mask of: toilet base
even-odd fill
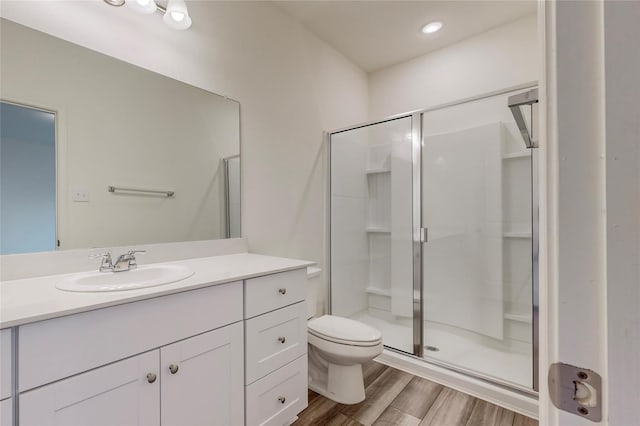
[[[313,356],[309,356],[309,388],[315,392],[327,398],[339,403],[348,405],[362,402],[365,398],[365,393],[363,376],[361,364],[346,366],[331,363],[321,362]]]

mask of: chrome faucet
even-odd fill
[[[137,264],[135,256],[136,253],[145,253],[147,250],[133,250],[119,256],[115,262],[113,262],[110,252],[106,252],[101,255],[101,264],[99,270],[101,272],[121,272],[136,268]]]
[[[136,253],[145,253],[147,250],[133,250],[119,256],[112,266],[112,272],[121,272],[126,271],[137,268],[137,264],[135,256]]]
[[[101,264],[98,271],[102,272],[111,271],[113,268],[112,260],[110,252],[106,252],[98,256],[101,256]]]

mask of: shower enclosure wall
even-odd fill
[[[330,134],[331,184],[331,290],[330,305],[332,314],[356,319],[380,329],[387,348],[423,358],[429,362],[521,390],[536,390],[535,369],[534,273],[537,267],[537,203],[533,198],[535,149],[526,149],[521,132],[526,124],[530,140],[535,138],[530,129],[535,120],[531,97],[513,107],[526,114],[512,114],[508,107],[509,97],[524,92],[521,88],[337,131]]]

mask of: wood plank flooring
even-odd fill
[[[309,406],[300,415],[294,426],[321,425],[344,426],[513,426],[538,426],[537,421],[430,381],[372,361],[363,366],[366,398],[363,402],[353,405],[339,404],[309,390]]]

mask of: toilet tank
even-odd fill
[[[321,286],[320,281],[321,269],[316,267],[307,267],[307,296],[306,300],[308,313],[307,318],[310,319],[318,314],[317,310],[318,300],[318,293]]]

